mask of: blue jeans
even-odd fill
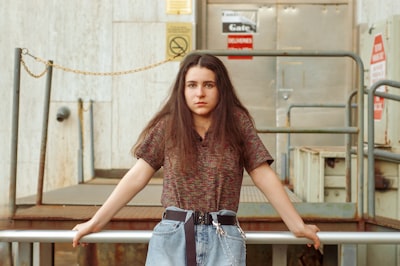
[[[244,266],[246,263],[246,250],[244,233],[238,225],[195,225],[196,257],[197,265],[206,266],[226,266],[230,265],[235,266]],[[163,219],[154,229],[152,237],[149,243],[149,247],[146,262],[146,266],[182,266],[186,265],[186,250],[185,239],[184,222]],[[220,215],[236,215],[234,211],[222,210],[217,213]],[[184,210],[174,207],[169,207],[166,209],[177,210]],[[192,212],[188,210],[187,220]]]

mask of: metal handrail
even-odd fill
[[[371,217],[375,217],[375,184],[374,180],[375,174],[375,157],[376,153],[374,145],[375,141],[375,137],[374,104],[374,96],[377,95],[380,97],[397,101],[400,101],[400,96],[383,92],[378,92],[377,89],[381,86],[387,85],[391,87],[400,89],[400,82],[389,80],[381,80],[376,82],[372,85],[368,91],[368,106],[367,104],[368,112],[368,122],[369,120],[368,129],[368,173],[368,198],[367,203],[368,215]],[[386,152],[385,154],[383,151],[378,154],[387,156],[391,153]],[[393,159],[395,157],[392,153]]]
[[[354,92],[350,94],[347,104],[334,104],[330,103],[322,104],[311,103],[291,104],[289,105],[286,116],[286,123],[287,127],[291,127],[291,113],[292,109],[297,108],[344,108],[346,112],[345,126],[347,127],[351,127],[351,115],[347,113],[347,112],[351,112],[351,107],[357,107],[357,104],[351,104],[351,99],[355,94]],[[292,134],[288,133],[287,140],[287,147],[286,151],[287,161],[285,167],[286,171],[285,181],[287,181],[290,176],[290,154],[292,149],[291,144],[291,135]],[[352,191],[346,186],[346,195],[347,202],[350,202],[351,195],[347,195]],[[350,147],[347,142],[350,142],[350,138],[348,136],[345,140],[346,148]],[[346,166],[351,164],[347,161],[351,158],[346,156]],[[348,133],[347,136],[352,133]],[[346,178],[347,180],[347,175]]]
[[[400,232],[317,232],[322,244],[400,244]],[[70,243],[77,232],[68,230],[0,230],[0,242],[43,243]],[[80,240],[85,243],[148,243],[152,235],[152,231],[148,230],[107,230],[85,236]],[[246,233],[246,244],[308,244],[312,243],[309,239],[296,237],[290,232],[286,231],[260,232],[251,231]]]

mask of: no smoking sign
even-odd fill
[[[189,41],[189,37],[187,36],[174,36],[176,37],[172,37],[169,42],[169,49],[172,55],[175,56],[181,56],[187,53],[188,49]]]
[[[191,36],[192,36],[192,23],[167,23],[167,31],[166,50],[167,58],[175,58],[175,60],[179,60],[192,50]]]

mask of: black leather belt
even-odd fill
[[[184,226],[185,231],[186,251],[186,256],[187,266],[197,266],[196,259],[195,236],[194,229],[194,225],[212,225],[213,219],[210,213],[206,213],[195,211],[191,216]],[[163,218],[165,219],[186,222],[187,211],[183,211],[165,210]],[[222,215],[217,215],[218,221],[214,221],[222,225],[236,225],[237,221],[236,216]]]
[[[210,213],[206,212],[207,213],[196,211],[194,211],[192,215],[194,225],[211,225],[213,220],[213,219]],[[186,211],[182,211],[166,210],[163,217],[165,219],[178,221],[185,222],[187,214],[187,212]],[[236,216],[222,215],[217,215],[218,223],[222,225],[236,225],[237,221],[236,220]]]

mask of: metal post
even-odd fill
[[[90,137],[91,143],[91,154],[90,152],[91,158],[91,178],[94,178],[95,176],[94,163],[95,156],[94,149],[94,123],[93,106],[93,100],[90,100],[90,133],[91,139]]]
[[[287,253],[288,245],[282,244],[278,244],[280,245],[273,245],[272,248],[272,266],[276,266],[287,265]]]
[[[54,266],[54,252],[55,254],[54,247],[54,243],[33,243],[33,266]]]
[[[25,242],[18,242],[20,243],[15,243],[16,247],[15,252],[14,262],[13,260],[14,265],[19,266],[25,265],[28,266],[32,266],[33,260],[32,262],[33,256],[33,243]]]
[[[45,170],[46,152],[47,145],[48,127],[49,116],[50,102],[51,93],[52,77],[52,61],[49,61],[50,65],[48,66],[46,84],[45,94],[44,101],[43,122],[42,129],[42,135],[40,155],[39,169],[38,180],[37,194],[36,203],[37,205],[41,205],[43,200],[43,196],[44,174]]]
[[[83,102],[81,98],[79,98],[78,101],[78,138],[79,142],[78,155],[78,182],[79,184],[83,183],[84,179],[83,160]]]
[[[355,244],[347,244],[343,245],[340,245],[340,264],[338,265],[345,266],[351,266],[358,265],[357,262],[357,245]]]
[[[346,134],[345,137],[346,152],[345,165],[345,169],[346,191],[346,202],[351,202],[352,194],[351,166],[351,154],[352,142],[352,138],[351,134]],[[347,105],[346,103],[346,108],[345,125],[349,127],[353,126],[352,125],[352,99],[357,95],[357,91],[353,91],[348,98]]]
[[[9,204],[10,214],[11,218],[14,215],[16,207],[16,190],[17,168],[18,151],[19,119],[19,113],[20,91],[20,80],[21,66],[22,48],[16,48],[15,51],[14,74],[13,99],[12,121],[11,136],[10,174],[9,197]]]

